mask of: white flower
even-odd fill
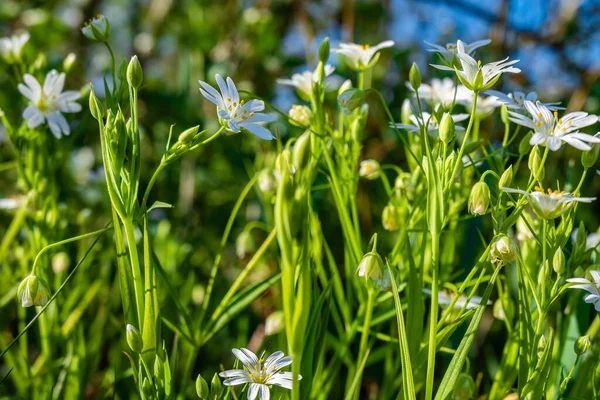
[[[24,74],[24,80],[25,84],[19,84],[17,89],[32,103],[23,111],[23,118],[28,120],[28,128],[35,128],[46,122],[55,137],[60,139],[62,135],[70,135],[70,129],[67,121],[61,113],[73,113],[81,111],[82,107],[76,101],[80,95],[78,91],[63,91],[65,76],[64,72],[59,74],[56,70],[52,70],[46,75],[43,87],[40,84],[31,74]]]
[[[12,63],[20,59],[23,47],[27,43],[30,38],[30,34],[27,32],[21,32],[23,33],[14,34],[9,37],[0,38],[0,53],[7,62]]]
[[[518,91],[506,94],[499,91],[492,90],[488,90],[485,94],[496,97],[498,101],[502,103],[507,106],[507,108],[514,110],[526,110],[524,105],[525,101],[536,102],[537,100],[537,94],[534,92],[530,92],[526,94]],[[562,110],[565,108],[558,105],[561,103],[541,103],[547,108],[553,111],[558,110]]]
[[[600,245],[600,236],[597,232],[593,232],[589,234],[588,234],[586,238],[586,247],[585,245],[586,250],[594,249]],[[579,228],[575,228],[570,236],[574,244],[577,240],[577,236],[579,232]]]
[[[351,43],[340,43],[338,48],[332,49],[333,52],[344,55],[348,64],[352,69],[361,70],[372,68],[378,59],[378,53],[380,50],[394,46],[394,41],[387,40],[372,47],[366,44],[362,45]]]
[[[453,104],[454,102],[459,103],[466,100],[470,97],[468,89],[462,85],[455,87],[454,82],[451,78],[445,78],[441,80],[433,77],[430,84],[422,83],[418,90],[418,93],[421,99],[430,100],[436,105],[441,105],[446,108]],[[407,86],[410,90],[414,91],[408,81]]]
[[[531,117],[515,112],[509,111],[509,119],[515,123],[530,128],[535,132],[530,141],[531,146],[540,144],[547,146],[550,150],[555,151],[561,148],[563,141],[578,149],[587,151],[591,149],[590,143],[600,143],[600,138],[579,132],[578,129],[597,123],[598,117],[584,112],[574,112],[566,114],[562,118],[558,118],[558,114],[555,110],[554,114],[543,104],[539,102],[534,103],[526,100],[523,105]]]
[[[318,81],[318,71],[316,70],[313,72],[309,71],[305,71],[301,73],[296,73],[292,75],[291,79],[277,79],[277,83],[280,84],[294,87],[306,98],[310,98],[312,93],[312,87],[313,83]],[[333,73],[335,68],[327,63],[324,67],[325,77],[329,76]]]
[[[450,67],[442,65],[431,65],[436,68],[444,70],[456,71],[458,77],[465,86],[470,90],[476,90],[478,91],[490,89],[498,80],[503,73],[519,73],[520,69],[511,66],[520,60],[508,61],[508,57],[503,60],[482,65],[481,61],[477,61],[469,55],[464,43],[460,39],[457,43],[457,51],[456,55],[458,58],[462,67],[462,71],[454,67]]]
[[[249,387],[247,396],[248,400],[254,400],[257,396],[261,400],[269,400],[270,396],[269,386],[274,385],[292,390],[293,381],[292,372],[277,372],[292,363],[291,357],[284,357],[284,353],[280,351],[274,353],[264,360],[258,357],[250,350],[243,348],[242,349],[232,349],[233,354],[242,362],[244,369],[237,369],[229,370],[219,373],[222,378],[226,378],[223,383],[225,386],[232,386],[249,383]],[[298,374],[298,379],[303,378]]]
[[[412,115],[409,117],[412,123],[413,124],[396,123],[395,125],[390,123],[390,127],[395,127],[399,129],[404,129],[412,133],[416,133],[419,132],[419,126],[424,124],[419,117],[415,115]],[[423,119],[428,122],[427,133],[433,136],[438,136],[439,132],[439,123],[434,115],[427,112],[423,112]],[[465,120],[469,118],[469,114],[458,114],[452,115],[453,122],[460,122]],[[464,131],[464,127],[456,125],[454,130],[460,131]]]
[[[593,281],[583,278],[571,278],[566,281],[570,283],[576,283],[568,288],[575,289],[580,289],[584,290],[589,293],[584,299],[585,303],[594,304],[596,311],[600,311],[600,295],[599,291],[600,285],[600,271],[596,270],[591,270],[590,273],[592,277]]]
[[[107,18],[103,15],[98,14],[92,19],[84,24],[84,26],[81,30],[84,36],[93,41],[102,42],[107,42],[110,38],[110,31],[111,33],[110,25]]]
[[[453,42],[448,43],[444,46],[436,44],[426,41],[423,42],[429,47],[426,51],[439,53],[443,58],[447,62],[451,63],[457,54],[457,50],[458,44]],[[466,54],[472,55],[476,49],[491,43],[490,39],[476,41],[470,44],[463,43]]]
[[[453,309],[462,309],[466,303],[466,310],[470,310],[480,305],[482,301],[482,297],[474,295],[467,303],[467,297],[463,294],[457,299]],[[438,302],[442,307],[450,305],[456,296],[455,294],[445,290],[438,293]],[[423,289],[423,292],[431,297],[432,292],[428,289]],[[487,305],[492,305],[491,301],[488,301]]]
[[[597,199],[590,197],[577,197],[565,192],[553,191],[549,189],[545,193],[544,188],[536,187],[534,191],[530,193],[522,190],[503,187],[501,188],[504,192],[521,194],[526,196],[535,213],[541,218],[549,220],[554,219],[558,217],[568,210],[570,204],[575,202],[590,203]]]
[[[241,129],[245,129],[262,139],[270,140],[275,138],[266,128],[258,124],[262,122],[270,122],[275,120],[274,116],[267,114],[259,113],[265,109],[263,100],[252,99],[246,103],[240,97],[237,89],[232,79],[228,77],[226,83],[218,73],[215,78],[221,93],[204,81],[199,81],[201,86],[200,91],[205,98],[217,106],[218,115],[223,126],[233,132],[238,133]]]

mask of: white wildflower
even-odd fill
[[[338,48],[332,49],[333,52],[344,55],[349,66],[351,68],[355,70],[363,70],[372,68],[378,60],[380,50],[394,46],[394,41],[387,40],[374,46],[371,46],[367,44],[361,45],[353,43],[340,43]]]
[[[575,285],[572,285],[568,288],[575,289],[581,289],[589,293],[584,299],[585,303],[594,304],[596,311],[600,312],[600,271],[596,270],[591,270],[590,273],[592,277],[592,281],[584,278],[571,278],[566,280],[570,283],[575,283]]]

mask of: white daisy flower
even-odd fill
[[[379,56],[378,52],[383,49],[394,46],[395,42],[391,40],[388,40],[371,47],[370,45],[366,44],[362,45],[351,43],[340,43],[338,48],[332,49],[333,52],[344,55],[349,66],[353,69],[358,71],[372,68],[377,61]]]
[[[419,97],[422,99],[429,100],[436,105],[441,105],[446,108],[450,106],[454,102],[459,103],[466,100],[469,96],[469,91],[462,84],[455,88],[454,81],[450,78],[447,77],[442,79],[433,78],[430,84],[422,83],[418,90]],[[411,84],[407,81],[406,85],[410,90],[414,92]]]
[[[292,75],[291,79],[277,79],[277,83],[280,84],[294,87],[302,94],[304,98],[310,98],[312,94],[312,84],[318,81],[317,70],[313,71],[305,71],[301,73],[296,73]],[[327,63],[324,67],[325,77],[330,76],[334,72],[335,68]]]
[[[430,48],[425,49],[430,52],[435,52],[441,55],[444,60],[451,63],[457,54],[457,49],[458,47],[457,42],[448,43],[444,46],[436,44],[426,41],[423,42]],[[491,40],[487,39],[485,40],[481,40],[468,44],[463,42],[465,51],[467,54],[472,55],[476,49],[491,43]]]
[[[467,298],[464,294],[459,296],[453,308],[460,311],[466,303],[466,310],[470,310],[482,304],[482,297],[474,295],[467,303]],[[449,306],[457,295],[447,290],[443,290],[438,293],[438,302],[440,306],[445,307]],[[431,297],[432,292],[428,289],[423,289],[423,292]],[[488,301],[487,305],[491,305],[492,301]]]
[[[229,370],[219,373],[222,378],[226,378],[223,383],[225,386],[232,386],[250,383],[247,396],[248,400],[253,400],[258,396],[259,400],[270,400],[270,391],[269,386],[274,385],[282,387],[291,390],[293,385],[293,378],[291,372],[277,372],[292,363],[291,357],[284,357],[284,353],[280,351],[274,353],[264,360],[258,357],[251,351],[245,348],[232,350],[233,354],[242,362],[244,369],[237,369]],[[299,375],[297,379],[303,379]]]
[[[501,190],[508,193],[515,193],[523,195],[527,197],[530,205],[538,217],[549,220],[557,218],[569,209],[570,205],[575,202],[590,203],[597,199],[594,197],[577,197],[565,192],[553,191],[549,188],[546,193],[543,188],[537,187],[532,193],[517,189],[502,187]]]
[[[580,150],[586,151],[591,149],[590,143],[600,143],[600,138],[577,131],[581,128],[592,125],[598,121],[598,117],[584,112],[574,112],[566,114],[562,118],[558,118],[558,112],[552,113],[545,105],[539,102],[534,103],[526,100],[523,105],[531,117],[511,111],[509,111],[509,119],[515,123],[532,129],[534,133],[530,140],[531,146],[540,144],[547,146],[550,150],[555,151],[561,148],[563,141]]]
[[[456,71],[458,77],[465,86],[470,90],[475,90],[480,91],[490,89],[498,80],[503,73],[519,73],[520,69],[511,66],[520,60],[508,61],[508,57],[503,60],[483,65],[481,61],[477,61],[469,55],[464,43],[460,39],[457,43],[457,51],[456,55],[458,58],[462,67],[462,71],[456,68],[443,65],[431,65],[442,70]]]
[[[232,132],[238,133],[243,129],[245,129],[262,139],[269,140],[275,139],[273,135],[259,123],[275,121],[275,117],[269,114],[259,113],[265,109],[263,100],[252,99],[246,103],[240,99],[239,93],[232,79],[227,76],[226,83],[218,73],[215,78],[221,93],[204,81],[199,81],[201,86],[200,91],[205,98],[217,106],[217,110],[220,121],[223,126]]]
[[[596,270],[591,270],[590,273],[592,277],[592,281],[584,278],[571,278],[566,281],[570,283],[575,283],[575,285],[572,285],[568,288],[575,289],[580,289],[584,290],[589,293],[584,299],[585,303],[594,304],[596,311],[600,312],[600,271]]]
[[[0,54],[7,62],[12,63],[20,59],[23,47],[28,42],[30,38],[30,34],[27,32],[24,32],[15,34],[9,37],[0,38]]]
[[[412,123],[413,124],[396,123],[395,125],[390,122],[390,127],[395,127],[399,129],[404,129],[412,133],[416,133],[419,132],[419,126],[424,124],[424,123],[419,116],[413,114],[409,117]],[[439,122],[434,115],[427,112],[423,112],[423,118],[426,123],[428,121],[427,133],[433,136],[438,136],[439,132]],[[452,115],[452,118],[455,123],[463,121],[469,118],[469,114],[461,113],[463,114],[458,114]],[[464,131],[465,128],[456,124],[455,129],[457,131]]]
[[[506,94],[499,91],[492,90],[488,90],[486,94],[496,97],[498,101],[502,103],[507,106],[507,108],[514,110],[522,110],[526,111],[524,104],[525,101],[536,102],[538,98],[536,92],[530,92],[526,94],[523,92],[518,91]],[[547,108],[552,111],[559,110],[564,110],[564,107],[559,107],[560,103],[541,103]]]
[[[18,88],[22,95],[26,97],[31,103],[23,112],[23,118],[28,120],[28,127],[32,129],[37,127],[46,122],[50,128],[53,135],[57,138],[70,134],[70,128],[66,119],[61,113],[73,113],[81,111],[82,107],[76,101],[81,94],[77,91],[63,91],[65,78],[65,74],[52,70],[46,75],[43,87],[40,84],[31,74],[25,74],[23,79],[26,84],[19,84]]]

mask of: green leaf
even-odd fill
[[[368,347],[363,358],[363,359],[359,365],[353,378],[352,383],[346,395],[345,400],[351,400],[354,398],[354,394],[358,387],[361,380],[363,371],[370,352]]]
[[[152,205],[147,211],[147,213],[155,209],[164,208],[174,208],[174,206],[168,203],[160,201],[155,201]]]

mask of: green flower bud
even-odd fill
[[[522,156],[526,155],[530,150],[531,149],[530,140],[532,136],[532,132],[528,132],[521,140],[519,144],[519,155]]]
[[[302,171],[308,164],[310,159],[311,151],[311,133],[308,131],[306,131],[297,139],[295,143],[293,148],[292,161],[294,167],[296,171]]]
[[[84,36],[93,41],[106,43],[110,39],[110,35],[111,31],[109,22],[107,18],[103,15],[98,14],[94,18],[87,22],[81,30]]]
[[[279,181],[283,175],[293,175],[295,172],[292,162],[292,154],[290,150],[286,148],[279,153],[275,161],[275,176]]]
[[[482,181],[475,183],[472,189],[470,194],[468,206],[469,212],[474,215],[485,215],[489,206],[491,197],[490,189],[486,183]]]
[[[533,147],[528,160],[528,165],[530,170],[532,174],[536,180],[540,181],[544,180],[545,172],[544,168],[541,168],[542,164],[542,159],[539,153],[538,147],[537,145]]]
[[[211,388],[210,393],[211,391],[211,397],[216,398],[218,398],[222,392],[222,385],[219,377],[217,373],[215,373],[211,381]]]
[[[248,255],[253,254],[256,250],[256,243],[253,236],[249,230],[243,230],[237,238],[236,241],[236,253],[239,259],[243,259]]]
[[[103,109],[99,101],[94,92],[93,87],[90,92],[89,99],[89,104],[90,112],[94,118],[98,121],[102,121],[104,114]]]
[[[444,113],[441,119],[439,126],[439,138],[443,143],[448,144],[455,138],[455,125],[451,115],[448,113]]]
[[[476,393],[476,387],[475,383],[473,379],[470,375],[464,373],[460,373],[456,381],[452,394],[452,400],[470,400],[474,398]]]
[[[312,118],[312,111],[307,106],[301,105],[293,105],[291,109],[289,110],[288,114],[289,118],[289,122],[293,125],[304,128],[310,126]]]
[[[507,263],[511,262],[515,260],[518,253],[518,250],[514,242],[506,235],[502,235],[498,237],[491,247],[490,254],[492,262],[502,262]]]
[[[190,128],[189,128],[181,133],[178,138],[178,141],[182,143],[186,143],[191,141],[198,132],[199,130],[199,126],[195,126]]]
[[[508,109],[506,105],[502,105],[501,108],[501,119],[504,124],[507,125],[510,123],[508,111]]]
[[[42,307],[46,305],[50,298],[50,290],[48,284],[41,278],[35,275],[31,274],[24,278],[20,284],[17,291],[17,295],[21,302],[22,307],[38,306]]]
[[[539,340],[537,348],[538,353],[540,353],[544,352],[548,345],[548,342],[544,334],[543,333]]]
[[[421,84],[421,75],[418,67],[416,63],[413,62],[409,72],[409,80],[413,89],[417,91]]]
[[[135,54],[131,59],[127,68],[127,73],[126,75],[128,84],[132,87],[136,89],[140,87],[143,81],[143,71],[140,63],[137,56]]]
[[[596,162],[598,159],[600,148],[597,144],[592,144],[591,146],[592,148],[588,151],[583,151],[581,157],[581,162],[583,167],[587,169],[587,168],[591,168]]]
[[[558,247],[554,254],[553,259],[553,268],[555,272],[559,275],[563,274],[565,270],[565,265],[566,265],[564,253],[561,247]]]
[[[338,96],[348,90],[352,88],[352,81],[349,79],[345,80],[343,83],[339,88],[338,91]]]
[[[400,223],[400,210],[392,203],[387,204],[382,213],[382,224],[384,228],[389,231],[395,231],[399,229]]]
[[[369,252],[364,255],[360,262],[358,266],[357,272],[359,277],[376,281],[383,279],[384,264],[382,259],[377,252]]]
[[[127,324],[126,331],[126,336],[127,342],[132,351],[140,354],[143,349],[143,343],[141,335],[139,331],[131,324]]]
[[[582,336],[577,339],[574,344],[574,350],[576,354],[576,355],[580,356],[588,352],[591,346],[591,343],[589,335],[585,335],[587,336]]]
[[[371,180],[375,180],[379,178],[381,171],[380,165],[377,161],[372,159],[368,159],[363,161],[360,163],[359,176]]]
[[[326,37],[321,43],[320,45],[318,55],[319,53],[319,59],[322,63],[326,63],[329,58],[330,52],[330,42],[329,37]]]
[[[196,380],[195,386],[196,390],[196,393],[199,398],[204,400],[209,398],[209,388],[207,383],[201,375],[199,374]]]
[[[363,105],[365,100],[365,96],[364,91],[358,89],[352,88],[354,89],[349,89],[342,93],[338,97],[338,101],[344,112],[348,114],[355,110]]]
[[[494,303],[493,308],[493,315],[496,319],[504,321],[506,317],[501,299],[497,299]]]
[[[499,188],[508,187],[510,187],[511,184],[513,179],[513,168],[511,164],[503,173],[500,178],[499,183]]]
[[[74,64],[77,58],[75,54],[73,53],[69,53],[63,62],[63,70],[66,74],[67,73],[70,71]]]

